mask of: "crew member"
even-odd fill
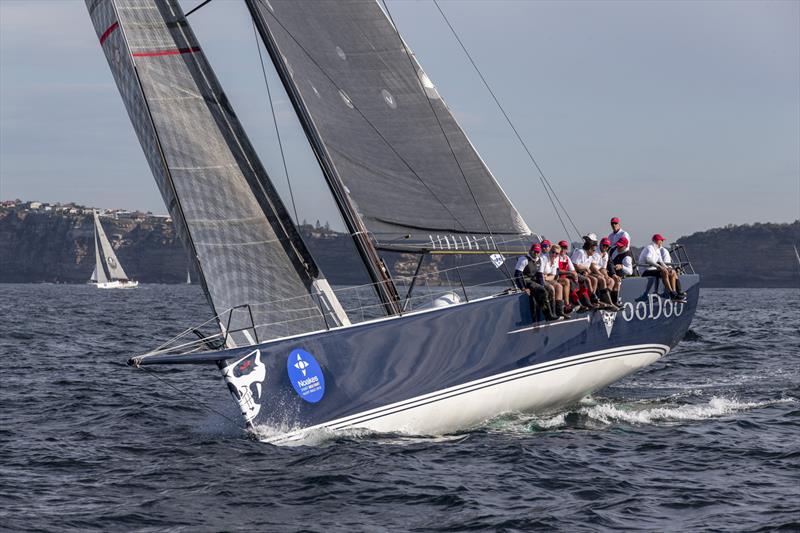
[[[608,238],[611,242],[611,247],[614,248],[618,240],[623,237],[627,239],[630,244],[631,240],[630,235],[625,231],[621,229],[620,223],[620,219],[617,217],[613,217],[610,221],[612,231],[608,236]]]
[[[585,276],[577,272],[571,259],[568,253],[569,248],[569,244],[565,239],[558,243],[561,250],[558,259],[559,278],[567,280],[571,284],[571,288],[568,300],[575,306],[574,309],[578,312],[589,311],[596,307],[590,300],[587,287],[588,283]]]
[[[612,291],[611,298],[619,306],[619,289],[621,286],[621,280],[626,277],[634,275],[633,262],[633,255],[630,250],[628,239],[623,236],[617,242],[610,256],[608,267],[609,274],[619,279],[620,281],[617,287],[617,292]]]
[[[599,277],[594,275],[591,269],[592,261],[591,257],[597,244],[597,237],[593,232],[583,237],[584,241],[582,248],[574,249],[571,259],[579,276],[584,276],[581,280],[588,292],[588,296],[594,307],[605,307],[605,305],[601,305],[598,296],[598,286],[602,281]],[[602,287],[605,288],[604,282]]]
[[[554,311],[556,315],[569,319],[569,313],[566,309],[564,301],[569,296],[569,281],[560,279],[558,275],[558,256],[561,248],[557,245],[552,245],[550,255],[543,257],[542,264],[542,271],[544,279],[544,283],[551,289],[554,300]]]
[[[677,292],[676,288],[677,272],[664,263],[660,250],[663,246],[664,238],[661,234],[655,234],[652,238],[652,242],[641,251],[638,262],[645,269],[641,276],[652,277],[660,277],[662,280],[672,300],[681,301],[685,298]]]
[[[600,242],[599,250],[596,251],[592,257],[592,271],[604,279],[606,289],[605,293],[607,297],[600,298],[609,303],[614,307],[618,307],[618,297],[620,280],[617,276],[610,273],[608,269],[610,242],[609,238],[603,238]]]
[[[548,302],[548,292],[543,285],[536,281],[536,274],[539,272],[541,264],[541,245],[535,242],[531,247],[529,253],[519,258],[516,264],[514,279],[518,287],[528,294],[530,301],[530,307],[532,318],[536,322],[540,309],[546,320],[555,320],[559,318],[553,314]]]

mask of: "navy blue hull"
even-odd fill
[[[631,278],[624,281],[621,296],[626,305],[619,313],[592,312],[568,321],[549,323],[532,323],[527,296],[518,294],[500,296],[404,316],[220,352],[229,368],[257,349],[261,352],[258,364],[265,367],[259,389],[252,388],[253,400],[259,406],[252,423],[296,429],[314,426],[511,371],[592,352],[620,348],[612,353],[624,355],[624,347],[640,345],[664,345],[664,353],[680,341],[689,327],[696,308],[699,294],[699,276],[683,276],[681,280],[688,297],[687,304],[673,304],[663,295],[655,295],[656,283],[653,278]],[[296,350],[318,363],[325,386],[304,400],[290,378],[287,367],[294,366]],[[315,376],[315,367],[308,369],[308,376]]]

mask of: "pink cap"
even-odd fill
[[[562,248],[569,248],[569,243],[565,240],[563,240],[558,243]]]
[[[655,234],[654,236],[653,234],[652,240],[653,242],[660,241],[664,241],[666,240],[663,236],[659,234]]]
[[[601,239],[600,244],[601,245],[605,245],[610,246],[611,244],[611,240],[606,237],[605,237]]]
[[[623,236],[618,239],[615,246],[618,248],[624,248],[628,246],[629,242],[627,238]]]
[[[531,250],[538,252],[541,252],[541,245],[537,243],[536,243],[531,246]]]
[[[610,223],[619,223],[620,221],[621,220],[617,217],[613,217],[612,219],[611,217]]]
[[[550,240],[544,239],[541,243],[542,246],[551,246],[552,244]]]

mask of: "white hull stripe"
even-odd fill
[[[534,375],[541,374],[561,369],[619,357],[652,353],[657,353],[660,358],[669,351],[669,346],[660,344],[645,344],[620,347],[592,352],[526,367],[510,371],[406,400],[314,426],[291,432],[269,440],[284,440],[311,430],[322,428],[337,430],[356,426],[372,420],[486,388]]]
[[[514,330],[507,332],[507,334],[512,334],[534,330],[546,327],[562,325],[568,324],[572,324],[578,322],[589,322],[591,317],[587,316],[585,317],[561,321],[552,321],[537,325]]]

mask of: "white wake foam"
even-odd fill
[[[745,402],[732,398],[713,396],[707,403],[674,405],[649,406],[643,403],[637,404],[620,404],[608,402],[596,403],[592,401],[583,403],[579,408],[571,412],[561,413],[546,417],[531,417],[523,421],[540,429],[555,429],[567,426],[569,415],[573,413],[604,425],[623,423],[641,425],[702,420],[727,416],[738,412],[765,407],[776,404],[796,402],[793,398],[762,402]]]

